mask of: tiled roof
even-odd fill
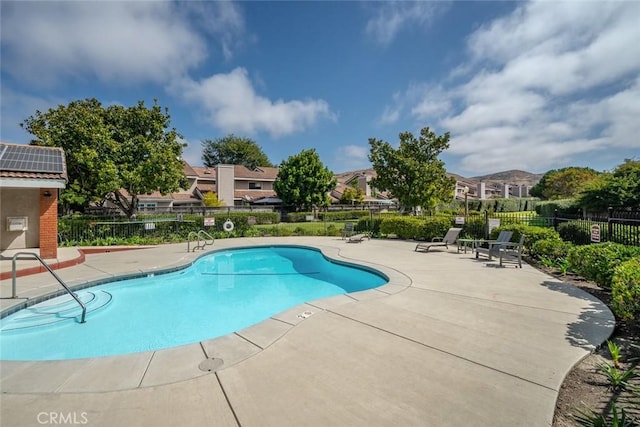
[[[187,176],[196,176],[196,173],[194,169],[185,161],[183,161],[183,173]]]
[[[245,198],[249,198],[249,200],[254,200],[259,199],[265,197],[271,197],[276,196],[275,191],[269,190],[234,190],[234,198],[239,199]]]
[[[193,166],[192,169],[199,178],[206,178],[215,179],[216,177],[216,168],[206,167]]]
[[[215,192],[216,190],[216,185],[213,183],[204,183],[199,181],[197,184],[197,189],[202,192]]]
[[[251,170],[241,165],[234,165],[234,174],[236,179],[244,179],[267,180],[275,180],[278,173],[279,168],[269,167],[260,167],[255,170]]]

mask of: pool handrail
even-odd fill
[[[38,254],[31,252],[16,252],[12,258],[12,298],[17,298],[17,275],[16,260],[19,255],[27,255],[32,256],[38,260],[52,275],[63,287],[68,294],[79,304],[82,310],[81,320],[80,323],[85,323],[86,311],[86,305],[78,298],[76,294],[72,292],[64,282],[50,267]]]
[[[188,235],[188,242],[187,251],[190,252],[191,235],[194,235],[197,240],[197,245],[193,248],[193,252],[198,249],[204,249],[208,245],[213,245],[215,240],[216,239],[204,230],[202,229],[197,232],[191,231]],[[211,243],[206,242],[208,237],[211,241]],[[202,238],[203,243],[201,246],[200,242]]]

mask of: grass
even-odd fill
[[[345,223],[336,221],[328,222],[323,222],[319,221],[317,222],[280,223],[276,224],[264,225],[254,225],[253,228],[263,232],[281,236],[292,235],[317,235],[340,236]]]

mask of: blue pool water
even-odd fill
[[[52,299],[20,311],[0,320],[0,360],[51,360],[93,357],[149,351],[186,344],[217,337],[251,326],[291,307],[315,299],[374,288],[387,282],[387,278],[381,273],[329,261],[317,250],[298,247],[275,246],[219,251],[199,259],[189,268],[176,272],[109,283],[75,292],[87,306],[87,323],[79,324],[80,308],[68,295]]]

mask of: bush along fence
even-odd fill
[[[541,216],[534,212],[470,212],[467,217],[450,213],[446,213],[429,216],[409,216],[375,210],[353,210],[287,213],[283,219],[278,212],[213,210],[206,214],[142,214],[131,220],[120,217],[115,220],[108,220],[92,217],[62,217],[59,221],[59,243],[66,246],[83,245],[150,244],[185,241],[190,232],[203,229],[216,238],[306,235],[329,236],[340,236],[346,222],[353,222],[357,232],[370,234],[375,237],[391,237],[404,239],[427,240],[443,236],[450,227],[459,227],[463,229],[461,236],[471,238],[488,238],[494,229],[512,226],[533,226],[557,230],[563,240],[579,245],[591,243],[592,225],[599,225],[601,241],[609,241],[640,247],[640,221],[632,218],[621,218],[612,213],[604,220],[597,218],[588,219]],[[223,225],[228,218],[234,223],[233,230],[224,230]]]
[[[585,218],[581,215],[570,215],[566,214],[560,215],[556,210],[553,220],[554,228],[559,232],[562,239],[580,245],[602,242],[613,242],[633,246],[640,246],[640,210],[630,211],[617,211],[610,207],[608,211],[605,215],[591,215]]]

